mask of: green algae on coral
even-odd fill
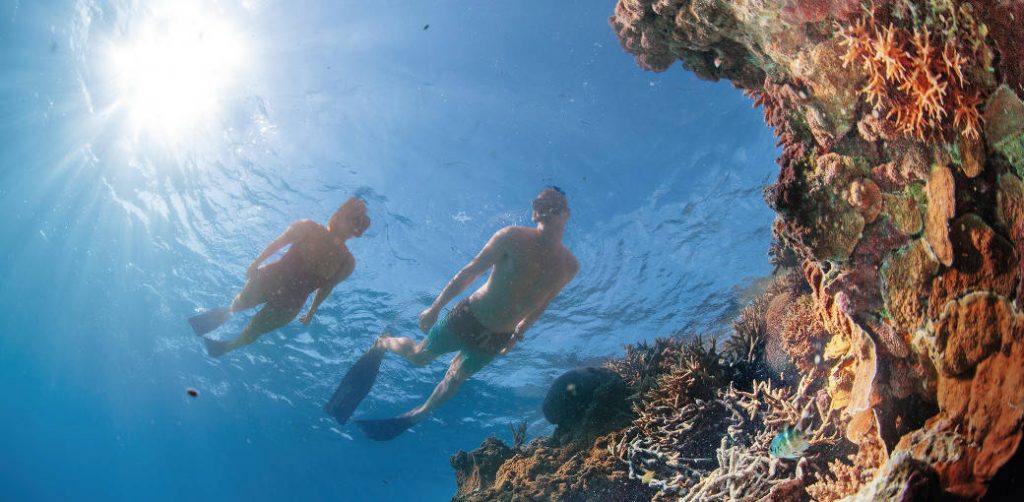
[[[986,136],[990,148],[1005,157],[1012,164],[1018,176],[1024,176],[1024,104],[1010,88],[1002,84],[990,98],[985,106]]]

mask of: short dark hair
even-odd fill
[[[568,203],[566,194],[561,188],[552,185],[546,187],[534,200],[532,205],[534,210],[542,219],[568,211]],[[551,191],[559,195],[545,197],[543,201],[540,199],[547,193],[551,193]]]

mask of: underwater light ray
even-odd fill
[[[124,108],[126,126],[135,140],[144,135],[172,142],[210,126],[219,116],[223,103],[234,96],[239,74],[247,65],[248,51],[241,37],[224,15],[208,3],[187,1],[183,2],[166,1],[149,7],[136,22],[127,29],[123,39],[111,42],[106,50],[105,71],[117,95],[115,102]]]

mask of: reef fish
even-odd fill
[[[810,445],[807,441],[803,432],[798,429],[790,427],[786,427],[774,437],[769,447],[770,454],[778,458],[789,459],[796,459],[800,458]]]

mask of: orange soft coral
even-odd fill
[[[876,115],[890,121],[896,129],[908,136],[923,141],[943,138],[948,126],[959,129],[965,137],[978,139],[981,117],[976,109],[982,98],[977,90],[973,88],[965,73],[970,64],[964,54],[970,54],[971,48],[961,46],[960,41],[947,33],[933,34],[927,24],[909,27],[896,25],[892,21],[883,26],[879,20],[881,16],[873,7],[865,17],[856,21],[841,31],[842,41],[848,50],[843,57],[844,65],[860,65],[866,74],[867,80],[862,92]]]

